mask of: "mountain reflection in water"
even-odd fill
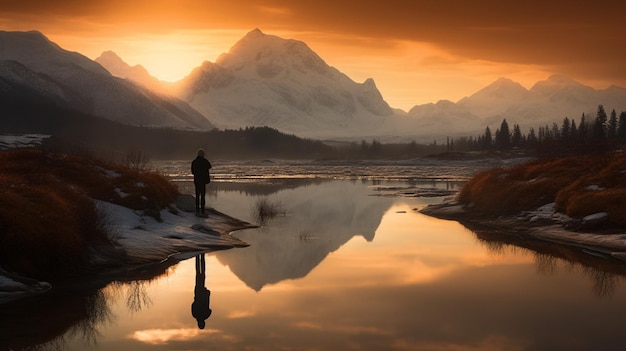
[[[623,283],[624,268],[598,259],[531,243],[511,241],[455,222],[426,217],[413,209],[442,201],[444,197],[421,197],[427,187],[455,191],[459,183],[438,181],[340,180],[316,179],[265,179],[253,182],[219,180],[211,184],[209,204],[228,214],[252,222],[255,201],[261,197],[280,204],[286,213],[267,222],[262,228],[234,233],[251,245],[245,248],[205,253],[205,276],[199,277],[195,257],[170,267],[161,267],[111,283],[74,284],[46,295],[0,308],[0,349],[129,350],[177,349],[200,350],[352,349],[373,350],[555,350],[620,349],[626,341],[621,329],[621,312],[626,310],[626,290]],[[191,308],[200,284],[210,291],[210,314],[201,330]],[[179,184],[182,192],[190,185],[184,181]]]

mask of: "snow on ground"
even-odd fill
[[[555,243],[555,244],[581,248],[586,253],[606,258],[611,257],[626,261],[626,233],[596,233],[584,231],[585,225],[593,226],[602,223],[608,219],[608,214],[604,212],[593,214],[585,217],[579,222],[580,230],[574,231],[566,229],[567,225],[576,221],[570,217],[556,211],[554,203],[550,203],[531,211],[525,211],[514,217],[502,217],[488,220],[491,226],[500,227],[504,230],[511,230],[518,225],[525,229],[524,233],[527,237]],[[454,200],[442,204],[430,205],[420,210],[421,213],[439,218],[452,220],[481,221],[474,219],[471,211]]]
[[[196,216],[192,213],[182,211],[173,206],[169,209],[160,211],[161,222],[141,211],[137,211],[107,202],[95,200],[98,209],[104,217],[105,224],[111,239],[126,253],[124,262],[106,262],[111,259],[93,254],[91,262],[97,265],[108,266],[124,264],[131,267],[146,264],[160,262],[172,257],[185,258],[191,253],[205,252],[216,249],[223,249],[248,246],[248,244],[232,236],[232,231],[255,227],[254,225],[241,221],[211,209],[207,210],[208,214],[206,218]],[[48,291],[52,286],[46,282],[40,282],[4,271],[0,267],[0,304],[20,298]]]
[[[143,263],[158,262],[178,253],[193,251],[205,251],[216,248],[227,248],[247,246],[246,243],[230,235],[231,231],[253,227],[249,224],[209,210],[208,218],[198,217],[193,214],[178,210],[174,211],[162,210],[160,214],[161,221],[146,215],[141,211],[136,211],[117,205],[101,201],[96,201],[99,210],[104,216],[107,229],[112,239],[125,250],[132,263]]]
[[[532,211],[528,211],[521,213],[518,219],[522,220],[527,219],[530,223],[535,222],[543,220],[547,220],[557,222],[561,224],[565,224],[572,221],[572,218],[562,213],[557,212],[555,208],[555,203],[551,202]]]
[[[51,135],[35,134],[25,134],[23,135],[0,135],[0,150],[5,150],[18,148],[29,147],[35,146],[40,144],[47,138]]]

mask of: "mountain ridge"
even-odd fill
[[[7,94],[31,95],[31,100],[41,99],[121,122],[136,125],[191,129],[235,129],[267,126],[287,133],[309,138],[339,140],[430,141],[451,136],[472,136],[483,132],[487,125],[495,130],[503,119],[526,128],[560,123],[564,117],[577,118],[582,114],[594,114],[601,103],[608,110],[626,110],[626,89],[616,86],[601,90],[594,89],[565,76],[553,75],[527,89],[508,78],[502,77],[471,95],[456,102],[441,100],[436,103],[416,105],[407,112],[391,108],[370,77],[360,84],[328,64],[304,42],[292,39],[285,39],[253,29],[214,62],[206,61],[178,82],[163,86],[140,65],[130,66],[112,52],[105,52],[95,62],[78,53],[66,51],[39,32],[0,32],[0,88]],[[153,88],[144,88],[147,82],[156,82]],[[161,92],[167,90],[172,97]]]
[[[70,109],[80,111],[84,116],[93,115],[132,125],[189,129],[212,129],[213,125],[209,121],[183,101],[169,96],[162,95],[123,79],[111,75],[104,67],[79,53],[67,51],[51,41],[41,33],[36,31],[26,32],[10,32],[2,31],[0,35],[0,62],[4,62],[4,69],[0,78],[4,83],[4,94],[21,94],[19,101],[23,104],[38,104],[43,95],[52,98],[55,104]],[[3,99],[5,104],[10,102],[13,115],[29,106],[19,106],[12,102]],[[20,65],[13,65],[6,62],[16,62]]]
[[[380,93],[371,79],[361,84],[355,82],[335,68],[330,66],[303,42],[265,34],[256,28],[244,36],[226,53],[219,56],[215,63],[204,63],[181,81],[177,82],[177,94],[210,119],[220,128],[238,128],[250,126],[267,126],[306,137],[323,138],[341,137],[352,134],[365,135],[380,127],[387,116],[393,116],[393,112]]]
[[[334,67],[330,66],[303,42],[266,34],[257,28],[246,34],[214,62],[206,61],[177,83],[174,94],[187,101],[222,128],[239,128],[249,126],[267,126],[306,137],[346,140],[364,138],[384,140],[430,140],[447,136],[470,135],[484,132],[485,127],[497,128],[503,119],[527,128],[558,123],[565,117],[574,118],[595,112],[598,105],[603,104],[607,109],[626,110],[626,89],[617,86],[599,90],[588,87],[569,77],[556,74],[536,83],[529,89],[507,77],[502,77],[472,94],[454,102],[444,100],[434,103],[415,105],[408,112],[390,107],[370,77],[362,83],[357,83]],[[236,95],[249,97],[239,100]]]

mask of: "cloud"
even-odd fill
[[[138,0],[134,1],[104,0],[95,2],[75,0],[52,2],[46,0],[1,2],[0,7],[0,28],[11,30],[40,30],[52,39],[80,35],[91,41],[112,42],[130,36],[168,36],[172,33],[203,31],[239,31],[243,33],[258,27],[265,32],[305,41],[326,60],[348,74],[356,74],[359,81],[375,74],[336,65],[349,49],[353,56],[361,56],[376,66],[375,60],[386,61],[394,56],[402,56],[401,60],[412,59],[417,55],[400,51],[412,44],[420,48],[426,45],[438,53],[420,62],[431,64],[411,69],[413,76],[405,78],[431,86],[445,83],[442,79],[427,78],[425,71],[434,69],[433,74],[440,75],[445,67],[463,66],[465,62],[479,62],[519,81],[518,67],[525,71],[535,70],[525,81],[530,81],[544,72],[564,74],[600,88],[613,84],[626,86],[626,72],[623,68],[623,59],[626,55],[626,38],[623,34],[622,22],[626,14],[626,4],[610,0],[584,1],[531,0],[527,1],[459,0],[436,1],[424,0],[392,0],[367,2],[352,0],[266,0],[262,1],[244,0],[235,2],[192,0]],[[457,97],[468,94],[499,77],[486,76],[477,71],[475,76],[464,76],[467,84],[460,93],[459,83],[454,83]],[[430,95],[429,91],[409,92],[417,88],[389,80],[386,85],[375,75],[378,87],[391,92],[396,86],[407,91],[403,101],[419,94]],[[70,50],[82,51],[77,45]],[[103,46],[102,51],[116,48]]]

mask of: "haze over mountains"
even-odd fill
[[[113,76],[99,64],[78,53],[66,51],[50,41],[39,32],[31,32],[0,32],[0,96],[7,109],[7,113],[19,114],[24,105],[40,105],[47,104],[127,124],[155,127],[167,127],[187,129],[212,129],[212,123],[182,100],[146,89],[126,80]],[[23,104],[17,106],[18,101]]]
[[[561,122],[565,116],[578,121],[582,113],[594,115],[600,103],[608,110],[626,111],[626,89],[614,86],[604,90],[596,90],[563,76],[552,76],[528,89],[506,78],[502,78],[472,95],[455,102],[444,100],[434,103],[418,105],[406,112],[394,109],[387,104],[371,78],[359,83],[328,64],[303,42],[265,34],[256,28],[246,35],[214,62],[205,62],[180,81],[173,83],[160,82],[139,65],[131,67],[113,52],[104,52],[95,62],[77,53],[65,51],[37,32],[0,32],[0,93],[8,102],[14,97],[35,103],[44,102],[132,125],[202,130],[214,128],[237,129],[252,126],[269,126],[283,132],[316,139],[402,141],[429,142],[449,136],[475,136],[483,133],[487,125],[495,131],[504,117],[511,124],[519,124],[522,130]]]

